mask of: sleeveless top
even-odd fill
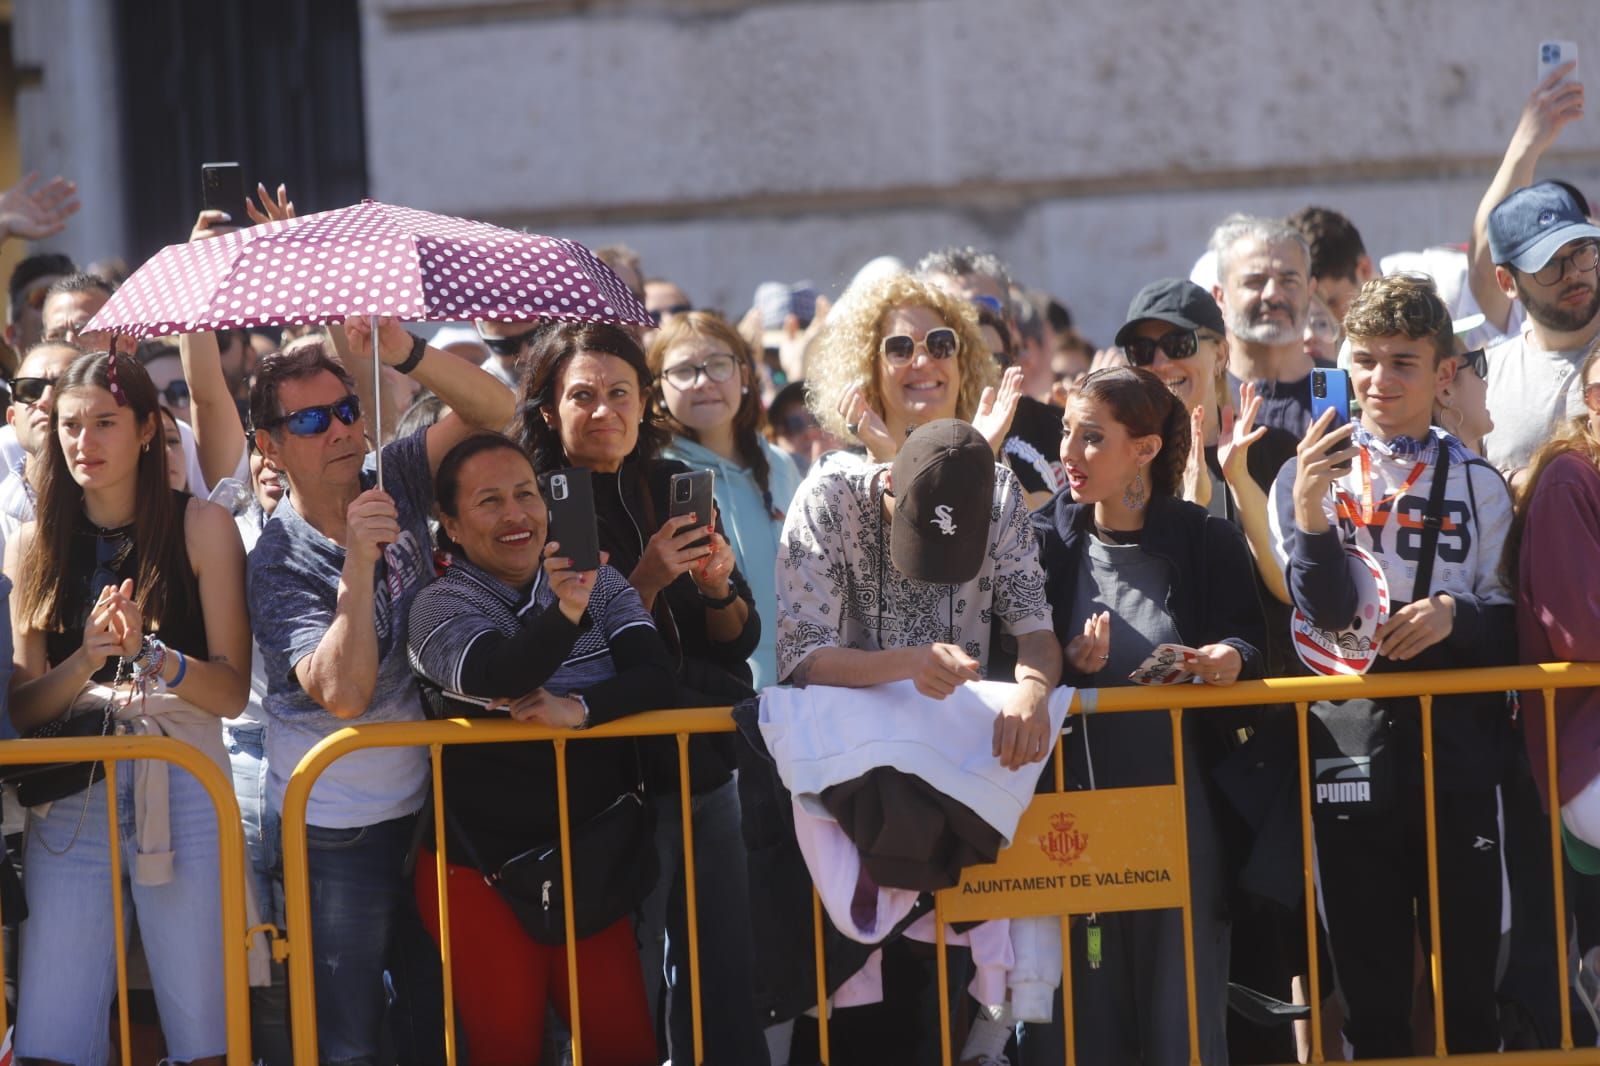
[[[130,579],[137,584],[139,563],[131,525],[110,529],[96,526],[80,512],[70,538],[62,584],[65,595],[67,624],[63,632],[45,632],[47,657],[52,668],[81,648],[84,627],[103,587]],[[146,618],[145,632],[156,632],[168,647],[181,650],[188,658],[209,659],[203,616],[198,606],[190,607],[188,590],[197,584],[187,554],[186,541],[180,540],[178,556],[182,572],[167,579],[175,586],[169,589],[166,616],[157,628]],[[96,681],[108,683],[115,677],[116,661],[113,657],[93,675]],[[172,489],[180,515],[186,515],[190,494]],[[184,536],[182,523],[177,535]]]

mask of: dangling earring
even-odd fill
[[[1441,401],[1441,408],[1439,416],[1439,422],[1451,435],[1459,437],[1464,424],[1464,412],[1452,406],[1449,402],[1449,396],[1446,392]],[[1452,413],[1456,414],[1456,421],[1453,428],[1450,423],[1448,416]]]
[[[1139,511],[1144,509],[1148,501],[1148,494],[1142,474],[1142,468],[1137,471],[1134,480],[1125,488],[1122,498],[1123,505],[1132,511]]]

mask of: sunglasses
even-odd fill
[[[33,405],[40,402],[46,390],[54,386],[57,379],[54,375],[47,377],[16,377],[11,382],[11,391],[13,402]]]
[[[168,406],[180,406],[189,405],[191,398],[191,393],[187,382],[183,380],[176,380],[169,383],[159,391],[159,395],[165,400]]]
[[[919,343],[930,359],[943,360],[956,355],[959,349],[959,338],[955,331],[948,327],[940,327],[928,331],[921,342],[907,334],[897,334],[883,338],[880,349],[884,358],[891,366],[905,366],[913,360]]]
[[[520,334],[508,337],[492,337],[479,334],[479,339],[490,352],[501,357],[517,356],[530,341],[540,327],[536,326]]]
[[[1168,333],[1156,339],[1141,337],[1131,339],[1121,347],[1134,367],[1147,367],[1153,364],[1158,349],[1174,362],[1194,357],[1198,348],[1198,339],[1195,330],[1181,330]]]
[[[785,437],[797,436],[817,427],[818,423],[814,417],[807,412],[793,412],[780,420],[777,426],[778,432]]]
[[[1469,368],[1482,380],[1487,380],[1488,364],[1485,348],[1480,347],[1466,352],[1459,356],[1459,366],[1463,368]]]
[[[997,315],[1005,317],[1007,310],[1001,300],[992,296],[979,294],[970,297],[970,302],[976,306],[987,309]]]
[[[660,309],[650,310],[648,313],[653,323],[659,327],[664,317],[686,314],[694,310],[692,304],[682,304]]]
[[[299,437],[316,436],[328,431],[335,416],[345,425],[352,425],[362,417],[359,398],[352,394],[332,404],[313,406],[300,409],[263,424],[257,428],[269,430],[283,425],[290,434]]]
[[[735,376],[737,369],[737,361],[731,355],[714,355],[701,364],[682,363],[663,370],[662,376],[675,387],[681,390],[691,389],[697,385],[702,374],[713,383],[725,383]]]

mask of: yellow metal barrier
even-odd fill
[[[727,708],[646,712],[580,733],[505,721],[459,720],[350,726],[329,736],[308,752],[289,779],[283,813],[283,855],[288,926],[288,967],[296,1063],[317,1062],[305,810],[314,782],[330,763],[349,752],[374,747],[419,746],[431,749],[437,833],[443,835],[441,751],[443,745],[551,740],[555,746],[562,847],[569,848],[565,745],[592,739],[673,735],[679,746],[686,855],[693,855],[686,765],[688,736],[734,730]],[[1430,903],[1433,922],[1430,971],[1436,1004],[1442,1004],[1436,843],[1433,822],[1432,697],[1513,690],[1539,690],[1545,694],[1549,774],[1555,780],[1554,690],[1600,686],[1600,664],[1546,664],[1542,665],[1355,677],[1274,679],[1225,687],[1121,688],[1093,692],[1094,714],[1165,710],[1172,715],[1177,797],[1182,798],[1181,715],[1184,710],[1281,704],[1295,705],[1298,727],[1307,937],[1315,960],[1316,912],[1314,893],[1307,731],[1309,703],[1324,699],[1421,697]],[[1562,1050],[1496,1055],[1491,1060],[1503,1064],[1552,1061],[1600,1063],[1600,1050],[1572,1048],[1559,809],[1553,809],[1550,820],[1557,926],[1554,930],[1559,966],[1553,976],[1561,1003]],[[695,883],[692,861],[686,865],[695,1063],[702,1061]],[[447,889],[443,848],[438,851],[440,935],[446,986],[447,1056],[455,1062],[449,991],[451,987]],[[1191,1055],[1198,1062],[1191,918],[1186,898],[1183,905]],[[1313,1062],[1322,1062],[1321,993],[1315,964],[1308,975]],[[582,1066],[576,952],[567,952],[575,1064]],[[1067,943],[1068,915],[1062,914],[1063,998],[1070,1019],[1072,956]],[[820,904],[813,898],[819,1004],[825,997]],[[570,864],[564,864],[565,916],[569,944],[574,933]],[[820,1056],[825,1064],[831,1057],[825,1009],[818,1011]],[[1435,1011],[1435,1056],[1445,1057],[1443,1007]],[[1451,1062],[1491,1061],[1488,1055],[1451,1055]],[[950,1029],[944,1018],[943,1061],[950,1062]],[[1187,848],[1180,845],[1179,867],[1187,881]],[[1057,788],[1063,784],[1059,745],[1055,754]],[[1077,694],[1072,713],[1083,713],[1085,693]],[[941,974],[944,970],[942,925],[938,923]],[[1067,1057],[1072,1062],[1071,1028],[1068,1024]]]
[[[3,759],[6,764],[30,764],[66,761],[105,761],[106,814],[110,841],[110,870],[115,936],[119,1033],[125,1066],[132,1066],[131,1030],[128,1001],[125,919],[122,898],[121,838],[115,801],[120,761],[154,758],[177,766],[196,778],[210,797],[217,816],[222,927],[224,989],[229,1066],[250,1066],[251,1052],[247,952],[251,930],[247,924],[245,881],[246,856],[241,818],[231,778],[195,747],[167,737],[130,735],[129,736],[5,741]],[[0,1034],[9,1027],[4,1000],[0,996]],[[0,960],[0,984],[4,979],[3,964]],[[82,802],[75,797],[61,802]]]

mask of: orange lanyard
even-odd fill
[[[1362,482],[1362,505],[1358,510],[1344,489],[1339,489],[1336,509],[1338,518],[1351,520],[1359,527],[1381,528],[1386,522],[1389,512],[1386,507],[1411,489],[1429,464],[1425,458],[1417,463],[1400,486],[1375,504],[1373,500],[1369,453],[1364,445],[1360,451]]]

